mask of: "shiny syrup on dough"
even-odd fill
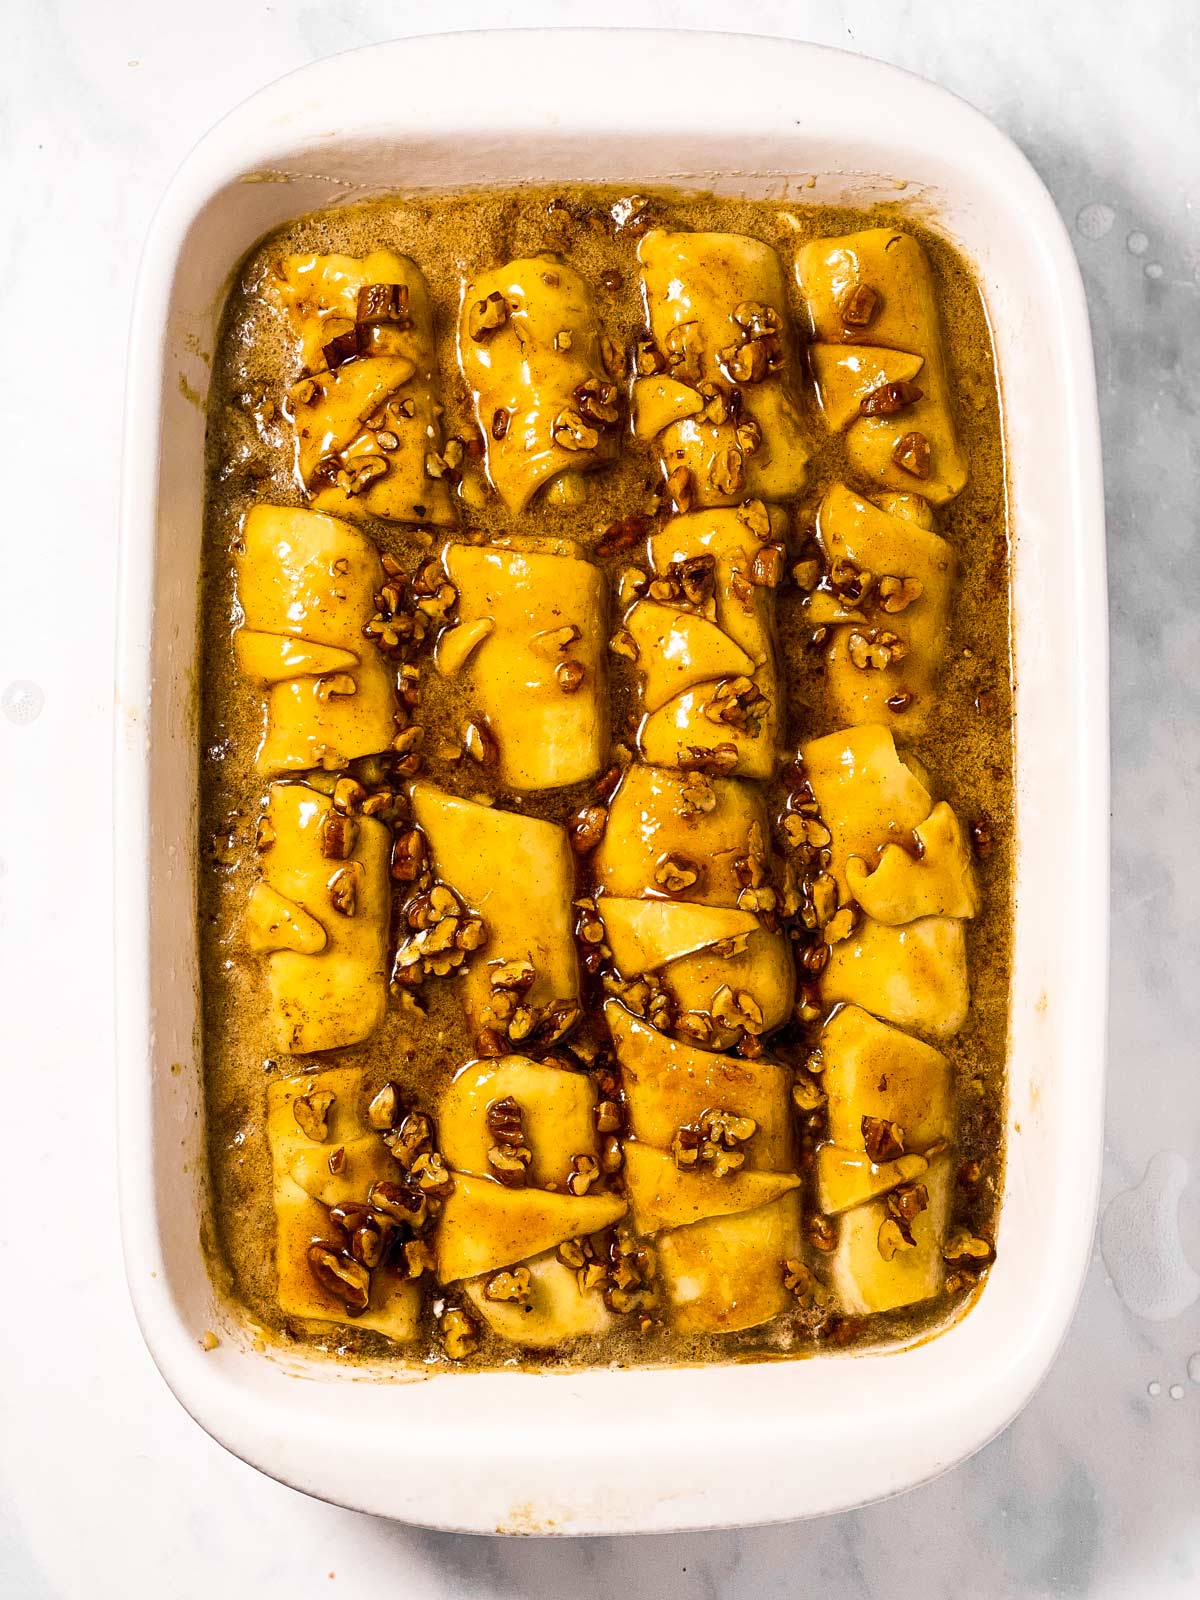
[[[623,190],[568,188],[427,198],[386,198],[302,217],[269,235],[241,262],[224,310],[208,403],[208,473],[203,556],[199,907],[211,1210],[208,1234],[214,1275],[270,1337],[298,1340],[349,1357],[444,1362],[430,1316],[425,1343],[402,1350],[368,1331],[334,1328],[318,1336],[287,1327],[274,1300],[274,1221],[265,1113],[269,1077],[328,1066],[362,1065],[368,1093],[390,1078],[421,1108],[433,1111],[452,1074],[476,1052],[453,986],[435,979],[424,985],[425,1018],[391,1008],[381,1032],[365,1044],[311,1058],[275,1059],[264,1039],[259,964],[239,958],[235,939],[242,909],[257,872],[252,832],[267,786],[253,771],[261,700],[235,673],[230,639],[237,620],[232,553],[242,517],[255,502],[305,504],[294,472],[291,436],[272,402],[295,377],[292,336],[259,289],[273,265],[292,252],[363,254],[384,247],[412,256],[427,277],[434,308],[447,437],[477,431],[454,345],[463,282],[497,261],[556,249],[592,283],[605,331],[623,346],[645,325],[636,255],[637,233],[613,231],[607,217]],[[798,329],[805,327],[792,269],[797,248],[811,238],[888,225],[916,234],[932,262],[969,480],[964,492],[938,515],[938,529],[958,551],[960,565],[936,720],[916,748],[943,796],[966,822],[987,820],[994,846],[979,866],[985,906],[967,932],[973,1006],[963,1031],[946,1046],[958,1086],[958,1160],[980,1163],[981,1182],[956,1194],[951,1222],[992,1237],[1002,1174],[1011,923],[1012,745],[1008,524],[998,382],[983,302],[968,265],[948,243],[897,206],[864,210],[655,192],[652,214],[655,225],[753,234],[781,252]],[[806,1355],[830,1346],[919,1340],[962,1311],[970,1296],[960,1295],[822,1331],[803,1310],[748,1332],[714,1338],[626,1330],[530,1357],[482,1329],[474,1366],[634,1365]],[[509,513],[493,494],[478,512],[462,505],[460,537],[521,531],[576,538],[588,553],[611,521],[640,508],[661,475],[652,448],[626,435],[618,462],[589,479],[585,504]],[[788,704],[787,750],[836,726],[825,710],[820,657],[810,649],[795,588],[778,590],[780,666]],[[426,774],[444,789],[468,795],[483,788],[479,769],[436,760],[437,727],[458,730],[465,719],[452,688],[425,670],[418,719],[428,728]],[[804,390],[814,452],[798,520],[845,471],[841,440],[825,433],[810,382]],[[496,792],[502,805],[562,822],[591,794],[591,783],[542,795]],[[639,714],[632,672],[612,657],[613,739],[629,742]],[[430,548],[408,528],[376,520],[364,529],[409,569]],[[603,562],[612,592],[629,551]],[[767,797],[772,815],[782,808],[781,788]]]

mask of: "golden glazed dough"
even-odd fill
[[[266,776],[321,767],[336,771],[358,757],[389,749],[396,732],[395,675],[363,630],[375,611],[374,596],[385,580],[378,553],[370,539],[346,523],[320,513],[259,504],[246,515],[236,555],[237,595],[243,619],[232,640],[239,671],[263,692],[263,733],[256,757],[256,771]]]
[[[599,568],[573,556],[527,549],[450,545],[445,552],[445,571],[458,591],[457,622],[439,641],[438,666],[448,674],[447,654],[467,684],[469,694],[495,735],[502,781],[520,790],[559,788],[598,775],[607,751],[609,727],[606,657],[605,586]],[[465,628],[469,643],[455,648]]]
[[[430,298],[424,276],[412,260],[386,249],[363,256],[295,254],[283,260],[273,294],[289,315],[297,337],[301,371],[288,393],[289,409],[296,430],[299,471],[316,508],[349,517],[378,517],[405,523],[453,524],[455,513],[441,452],[441,416]]]
[[[640,365],[661,368],[639,377],[634,396],[638,429],[645,436],[661,422],[659,438],[665,472],[685,474],[687,502],[701,506],[732,505],[751,497],[774,502],[795,496],[804,486],[808,454],[796,398],[800,364],[790,323],[782,263],[773,248],[744,234],[647,232],[639,245],[643,290],[655,354]],[[662,378],[689,388],[700,405],[691,404]]]
[[[834,624],[825,657],[827,689],[833,715],[846,724],[879,723],[890,727],[898,737],[917,739],[937,714],[937,673],[946,650],[956,561],[951,545],[908,515],[886,511],[850,491],[844,484],[835,484],[825,495],[818,516],[817,533],[832,576],[846,570],[871,575],[871,581],[848,621],[826,618]],[[826,591],[817,591],[812,604],[827,598]]]
[[[459,352],[464,376],[474,395],[491,481],[509,509],[524,510],[537,490],[555,478],[589,472],[614,457],[617,447],[618,351],[605,340],[590,287],[576,270],[557,257],[549,255],[511,261],[477,277],[464,291],[459,328]]]
[[[893,228],[880,228],[832,239],[818,239],[800,249],[795,268],[816,344],[817,370],[830,427],[846,428],[847,369],[831,370],[835,347],[873,347],[885,373],[883,384],[895,382],[905,365],[884,356],[883,351],[905,352],[923,361],[913,380],[920,396],[909,402],[903,394],[887,396],[880,386],[862,397],[859,417],[848,424],[846,451],[855,472],[889,489],[918,493],[937,506],[955,498],[967,481],[967,464],[957,440],[943,340],[932,276],[924,250],[914,237]],[[904,443],[915,434],[923,439],[929,456],[919,472],[907,469],[901,462],[915,459]],[[872,404],[885,408],[871,415]]]
[[[372,1182],[393,1177],[397,1168],[380,1136],[369,1128],[362,1114],[362,1074],[358,1068],[336,1068],[296,1078],[272,1080],[267,1090],[267,1133],[272,1159],[278,1305],[286,1317],[306,1323],[333,1323],[368,1329],[402,1343],[414,1340],[419,1334],[420,1293],[416,1282],[407,1280],[395,1267],[381,1266],[371,1271],[368,1309],[355,1316],[315,1278],[307,1260],[310,1244],[330,1241],[334,1231],[326,1208],[341,1203],[365,1201]],[[326,1115],[327,1138],[317,1143],[299,1126],[294,1107],[298,1099],[332,1095]],[[336,1150],[344,1153],[338,1174],[331,1172],[330,1157]]]
[[[531,961],[535,976],[526,998],[530,1006],[542,1007],[554,1001],[578,1001],[579,973],[572,927],[573,860],[565,831],[553,823],[456,797],[420,780],[411,788],[413,818],[428,840],[434,872],[484,921],[488,936],[484,947],[467,961],[464,1003],[474,1018],[481,1014],[491,999],[490,963]]]
[[[373,818],[353,817],[337,836],[350,838],[350,855],[327,854],[335,842],[333,825],[341,825],[329,797],[301,783],[272,784],[259,834],[261,881],[252,889],[243,925],[243,938],[252,952],[266,956],[269,1023],[276,1048],[292,1055],[339,1048],[370,1038],[382,1021],[387,999],[386,950],[390,905],[390,830]]]

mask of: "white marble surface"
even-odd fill
[[[0,603],[0,1104],[4,1311],[0,1321],[0,1593],[6,1600],[357,1596],[691,1596],[1090,1597],[1171,1600],[1200,1592],[1200,1300],[1200,1134],[1200,855],[1200,653],[1196,483],[1200,438],[1200,37],[1194,0],[982,0],[938,9],[892,0],[726,6],[665,0],[613,0],[586,15],[548,0],[493,4],[323,0],[289,6],[220,0],[189,8],[138,0],[7,0],[0,102],[6,459]],[[116,1222],[111,1093],[109,726],[117,475],[124,346],[134,266],[152,208],[175,165],[212,120],[267,79],[325,53],[400,33],[477,25],[573,21],[727,27],[811,38],[892,59],[959,90],[1009,131],[1033,158],[1072,225],[1091,300],[1105,430],[1114,656],[1115,810],[1112,1059],[1103,1200],[1108,1264],[1097,1254],[1077,1321],[1053,1373],[1022,1419],[971,1463],[925,1489],[857,1514],[760,1531],[589,1543],[473,1540],[410,1531],[309,1501],[232,1460],[190,1422],[163,1387],[138,1338],[122,1283]]]

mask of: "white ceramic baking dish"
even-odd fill
[[[586,1533],[748,1524],[842,1509],[916,1484],[960,1461],[1012,1420],[1047,1370],[1068,1324],[1090,1251],[1101,1144],[1107,897],[1106,596],[1098,430],[1086,303],[1066,233],[1043,186],[1016,147],[966,104],[918,79],[860,57],[773,39],[679,33],[540,31],[430,37],[369,48],[316,64],[265,89],[206,135],[170,186],[147,243],[134,313],[126,424],[116,765],[117,961],[123,1221],[129,1281],[146,1342],[181,1404],[230,1450],[279,1479],[336,1502],[409,1521],[461,1530]],[[384,189],[432,190],[530,181],[609,180],[833,201],[904,198],[932,218],[973,259],[991,314],[1005,401],[1013,532],[1018,745],[1018,872],[1006,1182],[996,1264],[978,1306],[943,1335],[902,1351],[694,1369],[462,1374],[413,1379],[264,1350],[212,1287],[202,1247],[205,1177],[195,926],[196,610],[203,495],[203,396],[221,304],[236,260],[267,229],[296,214]]]

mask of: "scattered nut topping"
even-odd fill
[[[271,847],[276,841],[276,831],[273,825],[266,816],[261,816],[257,819],[254,842],[256,851],[263,853]]]
[[[555,679],[561,691],[566,694],[573,694],[577,692],[584,682],[586,675],[586,669],[582,664],[573,660],[560,663],[555,670]]]
[[[819,560],[808,558],[794,564],[792,568],[792,579],[797,587],[807,592],[814,590],[819,582],[821,574],[821,566]]]
[[[831,1297],[829,1291],[823,1286],[809,1267],[799,1259],[789,1258],[782,1263],[784,1286],[796,1299],[801,1306],[822,1309],[830,1303]]]
[[[861,1120],[861,1129],[866,1152],[873,1163],[878,1164],[897,1159],[905,1153],[905,1134],[903,1128],[890,1120],[864,1115]]]
[[[570,1173],[567,1179],[567,1188],[569,1193],[577,1197],[583,1197],[600,1176],[600,1167],[595,1159],[585,1154],[572,1155]]]
[[[593,378],[586,380],[575,388],[574,395],[580,416],[601,427],[611,426],[617,422],[619,414],[616,398],[617,391],[615,384]]]
[[[740,449],[733,447],[726,447],[715,452],[709,467],[709,482],[717,494],[727,497],[737,495],[744,485],[744,458]]]
[[[844,325],[856,328],[868,327],[877,314],[881,299],[879,292],[869,285],[861,283],[844,293],[839,307],[841,319]]]
[[[598,804],[588,804],[581,808],[567,823],[568,833],[573,850],[578,854],[586,854],[598,845],[607,827],[608,811],[606,806]]]
[[[426,1240],[414,1239],[404,1243],[401,1252],[405,1277],[410,1280],[416,1280],[427,1272],[432,1276],[436,1270],[436,1258],[433,1248]]]
[[[697,885],[701,876],[701,869],[699,865],[678,853],[668,853],[660,857],[654,869],[654,883],[669,894],[678,894]]]
[[[969,832],[975,852],[980,858],[985,858],[991,855],[994,845],[991,822],[987,817],[981,816],[970,824]]]
[[[586,421],[577,410],[565,407],[556,417],[551,425],[551,438],[556,446],[570,452],[580,452],[594,449],[598,446],[600,437],[598,427]]]
[[[923,586],[919,580],[885,575],[878,580],[877,590],[881,609],[890,614],[899,613],[918,600],[923,592]]]
[[[906,1236],[904,1230],[897,1219],[889,1215],[885,1217],[880,1226],[877,1238],[878,1252],[885,1262],[890,1262],[900,1250],[913,1247],[916,1241]]]
[[[853,666],[861,670],[882,670],[904,659],[908,653],[907,643],[893,632],[879,628],[866,631],[853,630],[848,637],[847,650]]]
[[[666,488],[677,511],[682,514],[690,510],[693,503],[693,487],[691,470],[681,464],[668,472],[666,479]]]
[[[320,1287],[339,1301],[351,1315],[359,1315],[368,1308],[370,1293],[370,1273],[366,1266],[356,1260],[348,1253],[325,1241],[318,1241],[310,1245],[307,1252],[307,1260],[310,1271]]]
[[[653,376],[665,372],[667,368],[667,360],[647,334],[636,339],[634,346],[634,368],[637,376]]]
[[[638,647],[631,633],[626,628],[619,628],[609,640],[609,648],[612,653],[632,662],[637,662],[639,653]]]
[[[391,877],[400,882],[413,882],[420,877],[425,866],[427,855],[424,836],[418,828],[410,828],[397,833],[393,845],[391,860]]]
[[[400,1105],[399,1091],[394,1083],[388,1082],[382,1086],[369,1103],[367,1110],[367,1120],[370,1127],[378,1131],[388,1131],[394,1126]]]
[[[767,699],[749,677],[738,676],[719,680],[704,708],[704,714],[708,720],[753,734],[758,732],[768,704]]]
[[[738,747],[732,743],[721,743],[713,747],[690,746],[680,753],[677,764],[681,772],[727,776],[734,772],[738,764]]]
[[[742,1168],[746,1154],[737,1147],[748,1142],[758,1130],[756,1120],[718,1108],[706,1109],[695,1122],[681,1126],[673,1138],[671,1150],[676,1166],[682,1170],[709,1167],[715,1177],[722,1177]]]
[[[920,480],[926,480],[932,475],[931,446],[927,436],[917,431],[911,431],[901,436],[892,450],[892,459],[897,466]]]
[[[971,1234],[969,1230],[959,1227],[952,1230],[946,1240],[942,1251],[943,1257],[948,1261],[955,1262],[966,1259],[985,1260],[991,1256],[994,1247],[986,1240]]]
[[[297,1097],[292,1103],[293,1118],[307,1138],[319,1144],[328,1138],[328,1113],[337,1098],[331,1091],[316,1091]]]
[[[600,537],[595,548],[595,554],[602,558],[630,549],[633,545],[646,536],[650,526],[650,518],[642,515],[634,514],[620,519],[608,525]]]
[[[532,1285],[531,1273],[528,1267],[520,1266],[512,1269],[499,1271],[488,1280],[483,1291],[485,1298],[494,1302],[509,1303],[515,1302],[528,1304],[530,1302]]]
[[[855,930],[855,912],[853,907],[847,906],[837,911],[824,927],[823,932],[827,944],[832,945],[844,941]]]
[[[831,1219],[820,1212],[812,1212],[806,1219],[805,1228],[806,1236],[813,1247],[824,1253],[831,1253],[836,1249],[837,1243],[836,1230]]]
[[[448,1307],[442,1313],[437,1323],[446,1355],[452,1360],[461,1360],[475,1353],[478,1348],[478,1329],[476,1323],[462,1308]]]
[[[491,436],[496,441],[502,441],[507,434],[510,421],[510,414],[508,410],[498,407],[493,414],[491,426]]]
[[[679,792],[679,814],[682,820],[689,820],[698,816],[710,813],[715,809],[717,802],[716,792],[708,775],[702,770],[690,770],[685,773]]]
[[[346,860],[352,855],[357,835],[357,826],[352,818],[334,809],[324,814],[318,828],[318,836],[322,854],[326,859]]]
[[[512,1096],[506,1096],[488,1105],[486,1113],[486,1125],[493,1142],[487,1153],[487,1162],[494,1175],[507,1187],[523,1187],[527,1180],[527,1170],[532,1160],[532,1153],[525,1141],[521,1108]]]
[[[867,417],[892,415],[914,404],[923,397],[923,391],[914,383],[904,380],[880,384],[860,401],[860,413]]]
[[[484,342],[507,322],[509,314],[508,302],[499,291],[494,291],[485,298],[473,303],[468,314],[468,335],[475,343]]]
[[[751,583],[757,587],[776,588],[782,581],[785,568],[786,552],[781,544],[770,543],[762,546],[755,554],[749,573]]]
[[[806,1116],[819,1112],[827,1104],[827,1095],[819,1080],[811,1072],[799,1069],[796,1073],[792,1088],[792,1100],[797,1111]]]

